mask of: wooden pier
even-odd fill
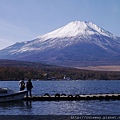
[[[120,100],[120,94],[97,94],[83,95],[67,95],[63,94],[65,95],[56,94],[52,96],[51,96],[48,94],[47,94],[43,96],[34,96],[30,97],[30,96],[24,98],[25,101],[74,101],[78,100],[76,101],[81,100]]]

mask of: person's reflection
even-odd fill
[[[28,108],[32,108],[32,104],[31,101],[26,101],[26,105]]]

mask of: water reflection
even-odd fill
[[[26,104],[27,108],[32,108],[32,102],[30,101],[26,101]]]
[[[13,102],[6,102],[0,103],[0,109],[5,109],[18,108],[30,108],[28,109],[32,108],[32,102],[30,101],[13,101],[15,102],[11,101]]]
[[[24,107],[25,106],[24,101],[12,101],[10,102],[6,102],[0,103],[0,108],[4,108],[15,107]]]

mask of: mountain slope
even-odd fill
[[[0,58],[23,60],[33,61],[42,62],[58,65],[77,66],[85,66],[96,64],[119,64],[120,58],[120,37],[116,37],[111,33],[90,22],[84,22],[77,21],[69,23],[68,24],[56,30],[44,35],[37,38],[31,41],[17,43],[0,51]]]

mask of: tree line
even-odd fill
[[[32,67],[26,67],[22,66],[17,67],[13,66],[1,66],[0,69],[0,80],[18,80],[28,78],[32,79],[47,80],[62,80],[64,76],[68,77],[73,80],[120,80],[120,72],[104,71],[98,71],[86,70],[74,69],[76,68],[59,67],[52,66],[50,67],[38,67],[40,68]]]

